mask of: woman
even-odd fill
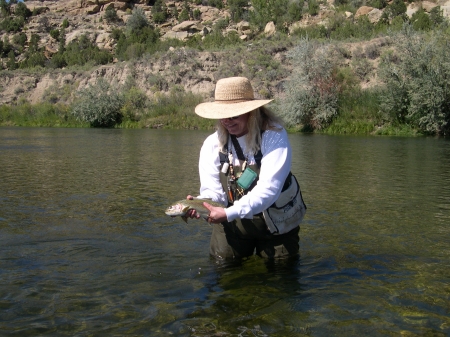
[[[206,139],[200,151],[199,169],[201,186],[199,198],[206,198],[222,203],[225,207],[214,207],[204,202],[204,204],[210,211],[208,220],[213,226],[210,248],[210,254],[218,258],[240,258],[253,255],[256,248],[256,255],[271,258],[297,256],[299,247],[299,227],[297,223],[294,228],[277,228],[277,233],[271,233],[262,213],[279,198],[284,186],[290,183],[291,157],[291,149],[285,129],[281,125],[281,121],[263,106],[272,100],[254,100],[253,89],[248,79],[241,77],[234,77],[218,80],[215,91],[215,102],[203,103],[195,107],[195,112],[201,117],[219,120],[217,131]],[[198,214],[193,210],[188,216],[199,218]],[[189,194],[188,199],[193,198]]]

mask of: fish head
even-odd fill
[[[181,203],[177,203],[168,207],[165,211],[166,215],[175,216],[184,216],[189,209],[190,207]]]

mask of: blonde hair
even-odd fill
[[[261,149],[261,131],[266,130],[281,130],[284,124],[281,118],[277,117],[271,110],[263,106],[249,112],[249,117],[247,121],[247,126],[248,132],[246,135],[246,149],[249,154],[255,154]],[[220,151],[227,147],[229,135],[227,129],[223,126],[219,120],[217,127]]]

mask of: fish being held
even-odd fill
[[[206,199],[195,198],[192,200],[186,199],[180,200],[176,202],[170,206],[165,210],[165,214],[173,217],[177,216],[181,216],[183,220],[187,223],[188,218],[186,215],[187,212],[192,209],[196,210],[199,215],[207,221],[210,211],[202,204],[205,202],[213,206],[218,207],[223,207],[223,205],[219,203],[211,201],[212,200]]]

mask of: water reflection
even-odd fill
[[[169,218],[162,212],[168,204],[198,191],[198,151],[209,132],[191,131],[0,128],[0,331],[7,335],[56,335],[247,336],[326,336],[330,335],[369,336],[407,334],[444,336],[450,334],[449,303],[449,230],[450,188],[449,179],[450,149],[448,140],[429,138],[334,137],[316,135],[290,135],[293,152],[293,171],[299,179],[308,209],[301,231],[300,260],[269,262],[254,256],[237,264],[219,264],[209,257],[210,226],[202,220],[193,220],[187,225],[178,218]]]

